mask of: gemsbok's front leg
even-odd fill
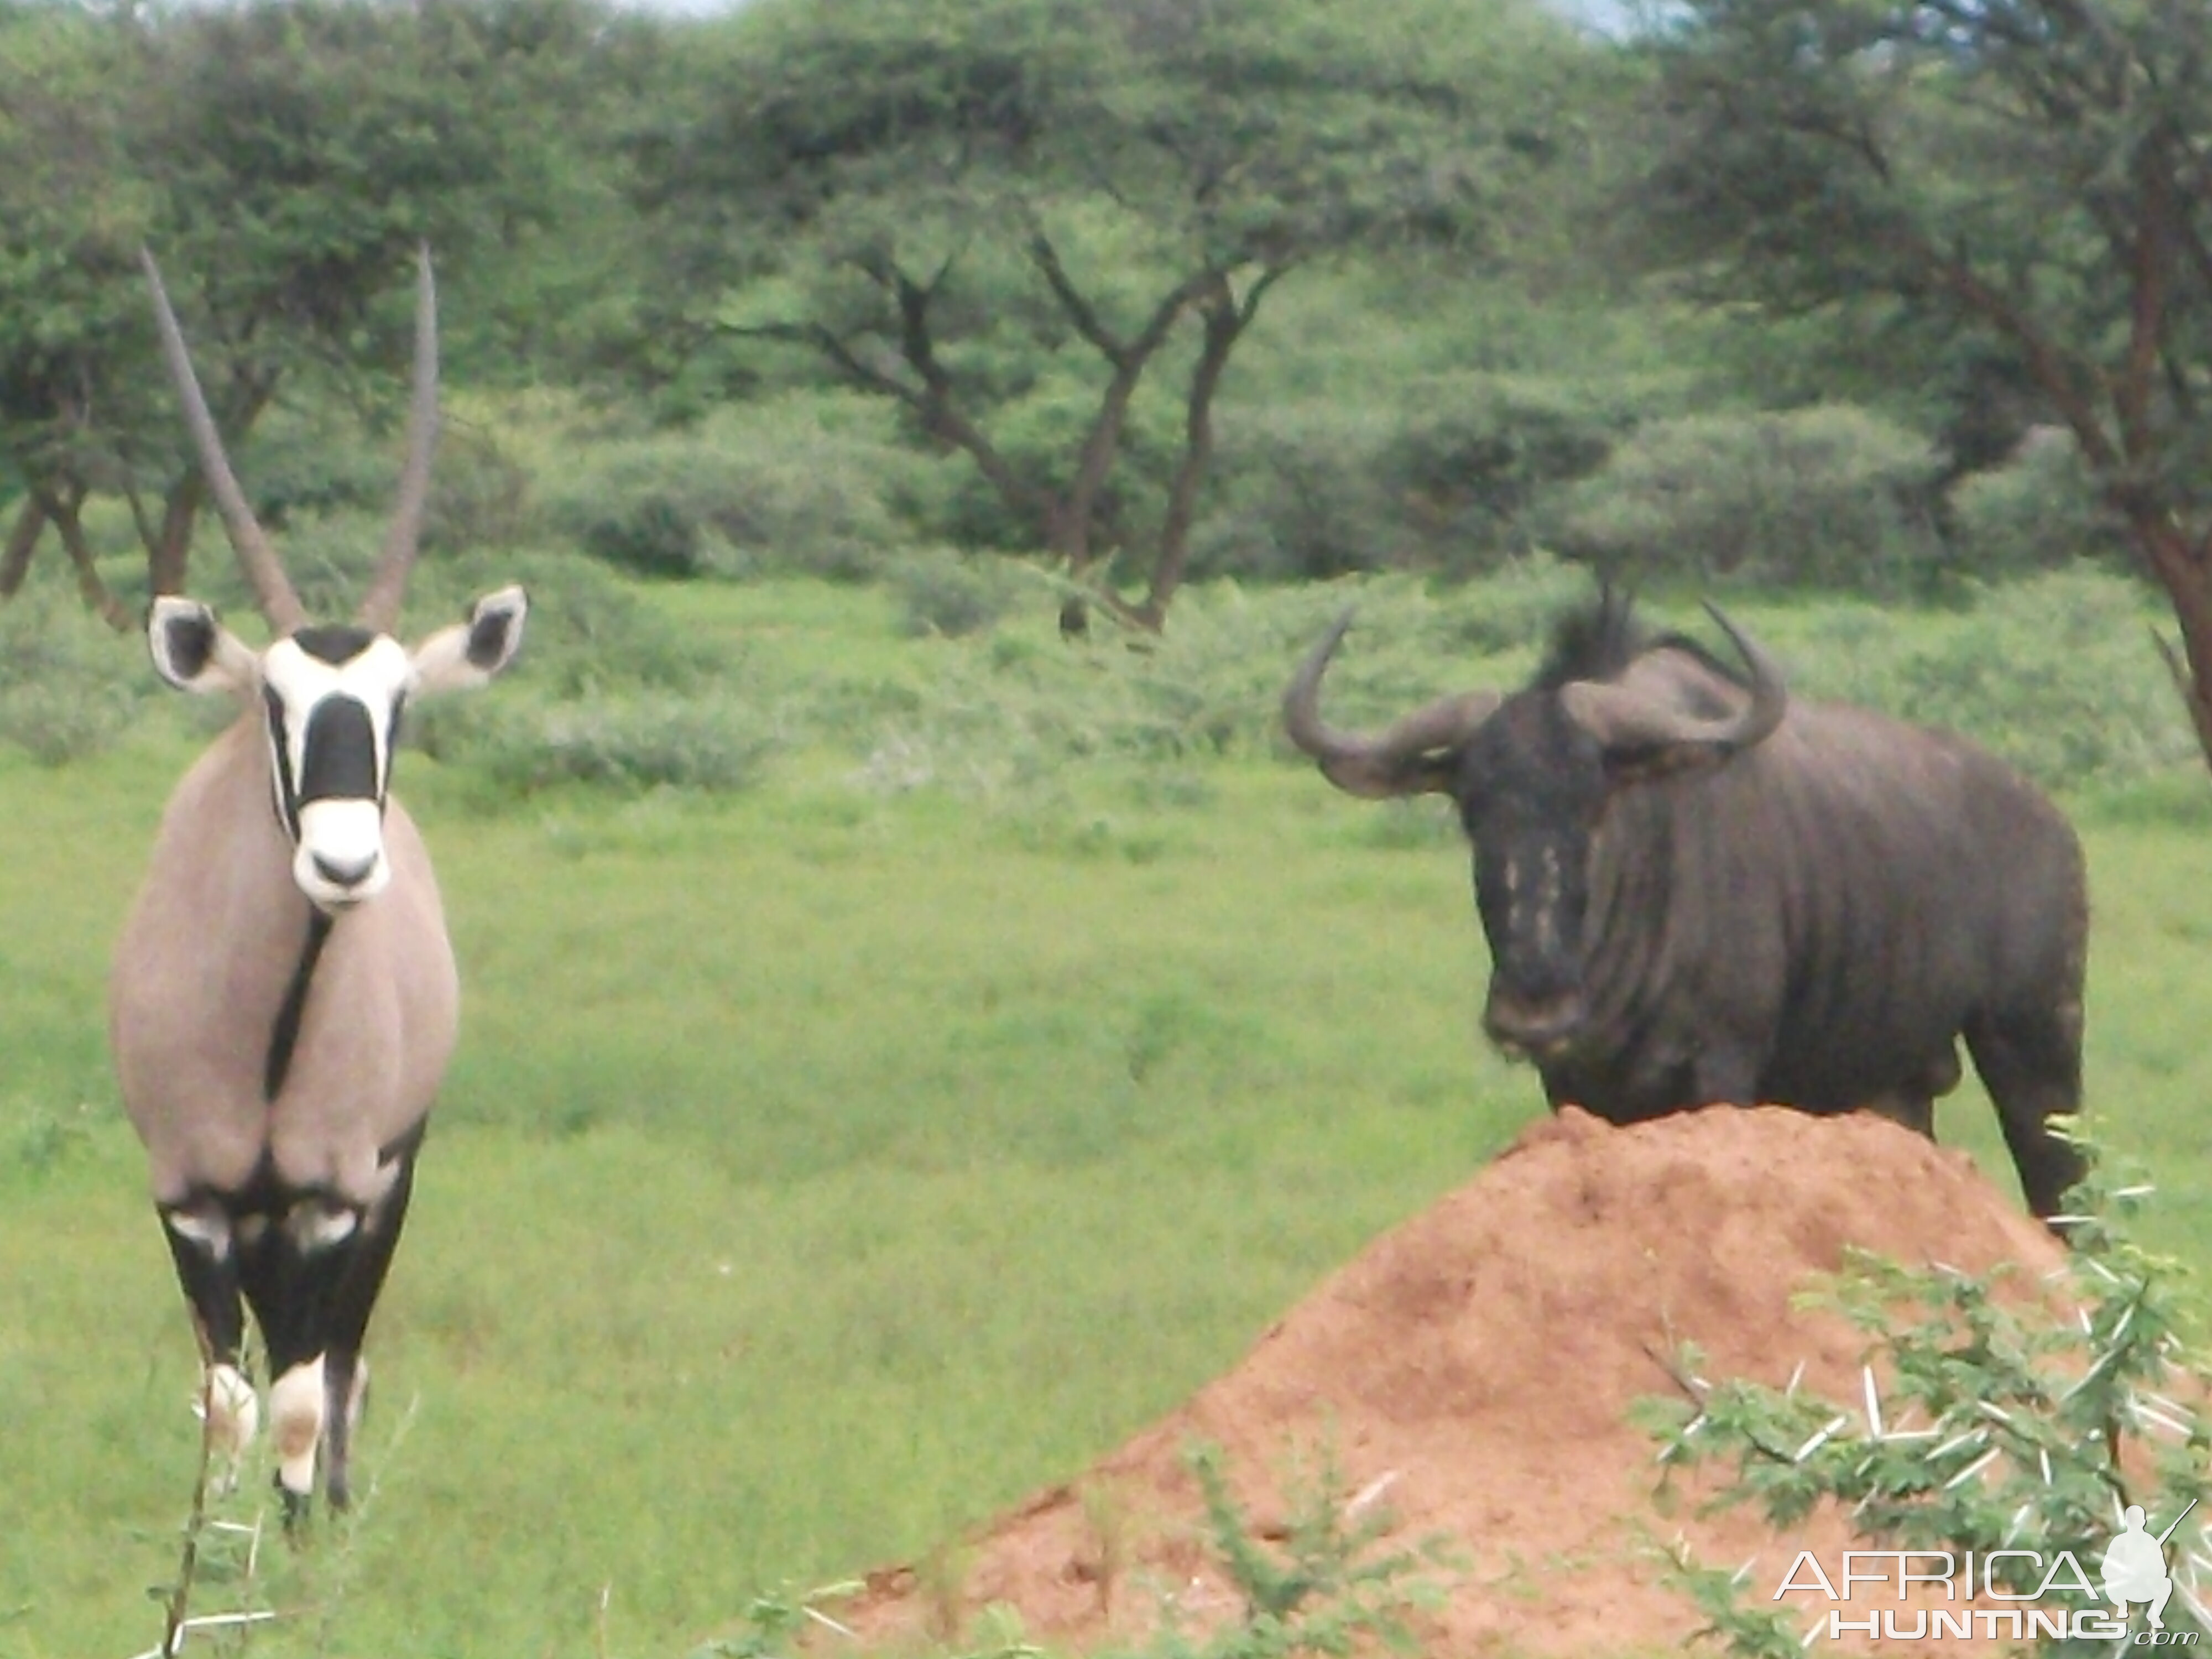
[[[201,1407],[205,1414],[204,1430],[211,1447],[229,1458],[232,1474],[257,1435],[259,1409],[254,1389],[244,1371],[244,1319],[237,1253],[231,1220],[220,1204],[204,1199],[157,1206],[181,1285],[193,1318],[202,1354],[204,1370]]]
[[[361,1208],[324,1193],[279,1192],[272,1216],[255,1218],[252,1237],[240,1253],[244,1293],[263,1332],[268,1352],[270,1430],[277,1461],[276,1481],[283,1498],[288,1530],[296,1533],[310,1510],[320,1449],[328,1431],[325,1397],[326,1357],[338,1294],[362,1249]]]
[[[351,1504],[350,1458],[353,1435],[359,1424],[368,1369],[361,1352],[367,1325],[398,1244],[410,1200],[421,1128],[393,1156],[398,1168],[390,1190],[367,1212],[356,1250],[337,1286],[329,1323],[325,1370],[327,1468],[325,1488],[332,1510],[343,1512]]]

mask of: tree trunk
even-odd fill
[[[1108,326],[1087,295],[1078,288],[1048,237],[1039,228],[1033,231],[1030,248],[1031,261],[1078,335],[1097,352],[1112,371],[1082,443],[1068,486],[1052,504],[1046,527],[1050,551],[1064,560],[1073,579],[1082,580],[1101,551],[1091,545],[1098,498],[1114,469],[1133,395],[1150,363],[1169,338],[1185,309],[1211,291],[1219,279],[1210,270],[1191,274],[1158,297],[1139,331],[1126,339]]]
[[[137,624],[128,611],[118,601],[98,573],[92,550],[83,533],[80,519],[81,500],[46,495],[40,498],[44,514],[53,521],[76,574],[79,592],[87,607],[121,634],[132,631]]]
[[[26,494],[0,555],[0,600],[13,597],[21,588],[47,521],[47,514],[35,494]]]
[[[191,539],[203,492],[203,483],[196,470],[185,472],[165,495],[161,519],[155,538],[148,547],[149,591],[155,596],[182,594],[185,588]]]
[[[1287,262],[1262,268],[1239,301],[1229,274],[1223,272],[1199,302],[1203,331],[1200,355],[1194,366],[1186,399],[1185,446],[1171,486],[1147,596],[1136,612],[1139,621],[1155,632],[1164,628],[1166,613],[1184,578],[1189,556],[1189,538],[1200,493],[1212,458],[1214,435],[1210,415],[1231,354],[1255,318],[1268,289],[1293,267]]]
[[[1203,341],[1187,395],[1185,446],[1171,487],[1147,595],[1138,611],[1146,626],[1156,631],[1164,627],[1166,612],[1184,577],[1188,560],[1188,542],[1200,492],[1214,449],[1210,411],[1233,348],[1249,316],[1236,304],[1224,282],[1219,293],[1202,307]]]
[[[2203,546],[2193,544],[2171,514],[2140,507],[2129,514],[2131,528],[2154,575],[2169,597],[2182,636],[2178,651],[2160,635],[2157,639],[2209,768],[2212,766],[2212,567]]]

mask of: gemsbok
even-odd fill
[[[458,975],[429,860],[413,822],[388,790],[402,708],[410,697],[482,684],[505,667],[520,645],[527,603],[519,586],[477,599],[467,619],[405,647],[391,635],[418,545],[439,419],[434,288],[427,250],[419,260],[412,400],[397,507],[356,625],[312,624],[230,467],[154,259],[142,253],[166,360],[209,488],[272,637],[259,651],[231,633],[207,605],[170,595],[154,599],[147,628],[155,668],[175,688],[237,698],[240,714],[189,769],[167,803],[145,884],[120,937],[110,982],[111,1042],[124,1103],[149,1155],[152,1194],[202,1347],[210,1443],[237,1455],[254,1439],[261,1409],[246,1367],[242,1300],[258,1326],[268,1363],[270,1419],[288,1522],[306,1516],[322,1450],[328,1503],[339,1510],[349,1503],[349,1446],[367,1374],[359,1350],[404,1219],[416,1158],[457,1034]]]

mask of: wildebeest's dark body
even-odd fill
[[[1494,959],[1484,1026],[1504,1049],[1534,1060],[1549,1097],[1624,1123],[1705,1103],[1775,1103],[1820,1113],[1872,1107],[1929,1132],[1934,1099],[1957,1084],[1961,1036],[1994,1100],[2031,1209],[2049,1217],[2081,1170],[2078,1158],[2045,1121],[2078,1109],[2087,900],[2079,841],[2049,799],[2002,762],[1961,738],[1857,708],[1790,700],[1771,662],[1715,612],[1747,663],[1741,676],[1679,635],[1651,641],[1610,597],[1562,622],[1549,661],[1520,692],[1464,694],[1416,711],[1374,738],[1337,732],[1320,720],[1318,687],[1350,616],[1312,651],[1285,696],[1286,729],[1340,787],[1376,798],[1436,790],[1455,797],[1473,848],[1477,907]]]

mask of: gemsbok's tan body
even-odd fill
[[[519,647],[527,601],[512,586],[478,599],[467,619],[407,648],[390,635],[418,538],[437,424],[434,300],[427,255],[420,268],[415,387],[406,462],[392,526],[356,624],[311,625],[230,470],[150,256],[145,261],[167,358],[210,488],[273,636],[258,652],[229,633],[206,605],[167,595],[154,601],[148,635],[156,669],[180,690],[236,696],[242,711],[188,772],[170,799],[142,892],[125,927],[111,978],[111,1040],[125,1105],[148,1151],[152,1194],[202,1346],[210,1434],[240,1452],[255,1436],[261,1412],[245,1358],[245,1310],[250,1308],[266,1350],[277,1478],[291,1519],[304,1515],[322,1453],[332,1507],[348,1502],[349,1439],[366,1376],[361,1343],[404,1219],[416,1153],[457,1036],[458,980],[435,880],[420,835],[388,789],[399,714],[409,697],[483,684]]]

